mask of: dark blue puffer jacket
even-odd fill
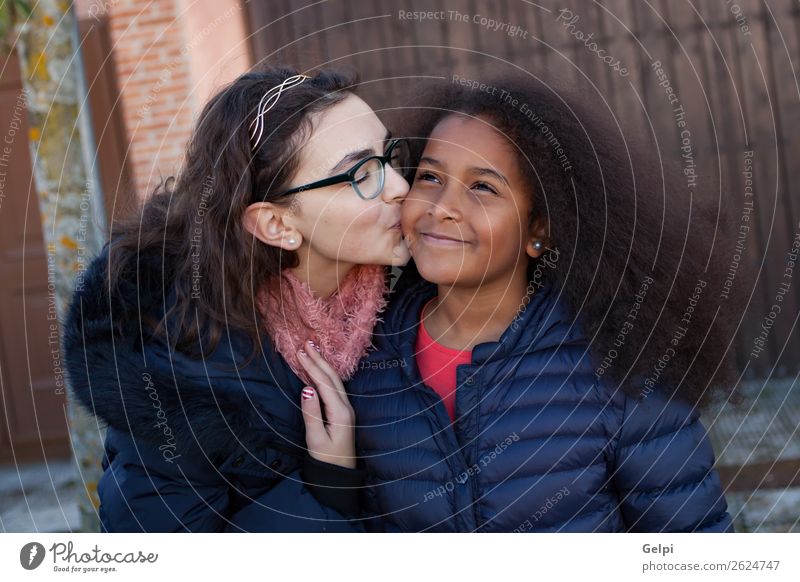
[[[243,337],[229,330],[215,351],[198,360],[168,347],[161,337],[143,333],[142,317],[147,314],[158,318],[170,300],[170,289],[163,290],[161,258],[141,254],[140,280],[125,282],[121,293],[107,294],[105,279],[106,248],[85,273],[63,326],[65,356],[73,392],[78,401],[107,426],[103,474],[98,485],[100,519],[103,532],[216,532],[220,531],[295,532],[364,531],[357,519],[357,508],[343,516],[348,506],[337,502],[337,490],[347,484],[357,488],[359,471],[313,461],[307,454],[303,419],[299,404],[303,384],[264,336],[261,353],[246,367],[235,369],[250,349]]]
[[[452,425],[440,397],[423,383],[413,357],[421,308],[436,292],[436,286],[415,277],[413,262],[407,268],[374,335],[375,349],[363,362],[347,388],[357,416],[357,451],[368,473],[362,503],[369,516],[368,531],[501,532],[727,532],[734,531],[717,472],[713,468],[715,457],[696,408],[653,391],[638,403],[596,376],[587,351],[587,341],[578,326],[573,326],[551,285],[545,282],[498,341],[476,345],[471,363],[457,367],[456,422]]]

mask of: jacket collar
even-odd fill
[[[569,316],[567,308],[551,278],[545,278],[534,292],[527,305],[521,304],[519,312],[497,341],[484,342],[473,347],[472,364],[481,364],[493,360],[518,356],[537,350],[545,349],[584,338],[581,329]],[[418,330],[420,316],[423,306],[437,294],[437,286],[422,279],[412,259],[399,281],[384,323],[376,330],[395,351],[406,355],[413,354]]]

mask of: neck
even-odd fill
[[[349,272],[355,265],[351,263],[346,263],[325,258],[315,253],[304,243],[298,251],[300,261],[297,267],[290,269],[291,273],[304,283],[308,284],[315,297],[325,299],[337,291]]]
[[[431,302],[423,316],[425,326],[427,331],[436,342],[453,349],[470,350],[480,343],[498,341],[502,335],[522,308],[527,286],[524,268],[514,273],[511,282],[507,279],[491,282],[484,281],[479,287],[438,286],[438,297]]]

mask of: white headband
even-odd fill
[[[299,74],[286,79],[280,84],[268,90],[261,99],[257,108],[257,113],[255,119],[250,123],[251,132],[252,148],[256,148],[263,134],[264,126],[264,114],[272,108],[276,103],[283,91],[296,85],[311,77],[305,75]]]

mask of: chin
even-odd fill
[[[402,242],[394,248],[393,255],[390,265],[393,266],[403,266],[407,264],[411,258],[411,255],[407,245],[403,242]]]
[[[389,263],[385,263],[389,266],[406,266],[410,259],[410,255],[406,254],[405,256],[401,256],[397,255]]]
[[[375,250],[382,249],[387,249],[372,257],[371,261],[360,261],[364,264],[375,264],[389,266],[402,266],[408,263],[411,256],[408,248],[403,239],[398,240],[392,240],[383,245],[378,246],[378,240],[371,243],[365,243],[365,248],[371,248]]]
[[[458,283],[460,274],[458,266],[451,268],[441,264],[433,264],[426,261],[421,262],[415,258],[415,263],[420,274],[426,281],[439,285],[446,286],[451,286]]]
[[[372,253],[368,256],[359,256],[358,260],[354,261],[355,264],[392,266],[402,266],[407,264],[410,258],[407,248],[404,245],[399,247],[395,245],[392,249],[378,254]]]

